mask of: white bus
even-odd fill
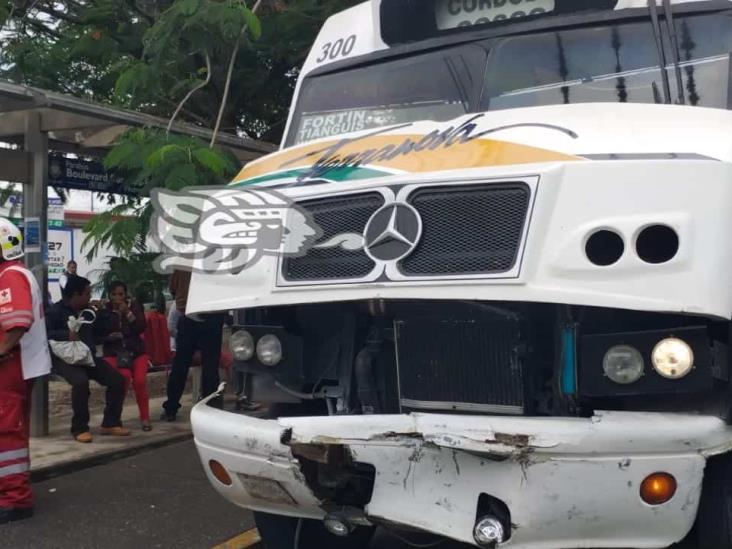
[[[517,548],[666,547],[691,536],[702,549],[732,547],[732,393],[729,346],[732,311],[732,127],[732,2],[725,0],[371,0],[331,17],[325,24],[301,72],[281,150],[243,168],[232,189],[270,189],[295,202],[317,225],[317,242],[302,255],[269,255],[235,275],[193,275],[188,313],[238,310],[231,344],[237,370],[246,374],[249,398],[267,405],[269,419],[257,419],[200,403],[191,414],[196,443],[211,484],[233,503],[254,510],[267,548],[366,547],[375,528],[423,548],[448,540],[475,546]]]

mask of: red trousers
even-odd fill
[[[33,380],[23,380],[22,368],[19,353],[0,364],[0,508],[25,508],[32,507],[33,503],[30,479],[29,430],[30,416],[30,400]]]
[[[147,378],[149,358],[146,354],[138,355],[133,361],[132,369],[124,368],[118,368],[117,363],[117,357],[104,357],[104,360],[120,372],[125,377],[125,396],[129,388],[130,382],[132,383],[139,411],[141,421],[150,421],[149,403],[149,399],[147,387]]]

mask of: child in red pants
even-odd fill
[[[138,302],[129,298],[127,292],[127,286],[122,282],[116,281],[111,283],[107,291],[109,301],[104,310],[105,323],[109,334],[104,339],[103,351],[104,359],[124,376],[126,380],[126,390],[132,382],[140,414],[140,418],[143,431],[148,431],[152,429],[149,413],[149,400],[146,381],[148,369],[149,358],[145,352],[144,343],[141,336],[145,333],[146,324],[144,310]]]

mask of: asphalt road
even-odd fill
[[[238,536],[254,526],[252,513],[229,504],[213,490],[204,474],[192,441],[179,443],[34,484],[37,514],[29,520],[0,526],[0,549],[133,549],[164,548],[208,549]],[[405,549],[410,547],[383,531],[378,531],[371,545],[371,549]],[[467,546],[444,541],[438,549],[457,549]],[[684,545],[682,549],[697,549],[692,545]]]
[[[175,444],[47,480],[34,484],[36,513],[32,519],[0,526],[0,549],[134,549],[163,548],[210,549],[241,534],[254,526],[252,514],[230,504],[215,492],[204,475],[193,442],[189,441]],[[371,545],[374,549],[403,549],[409,547],[383,532],[378,532]],[[440,544],[440,549],[451,549],[459,545]]]
[[[249,512],[231,505],[215,492],[205,477],[192,441],[187,441],[38,483],[34,487],[37,511],[32,519],[0,526],[0,548],[75,549],[210,548],[237,535],[253,526],[253,517]]]

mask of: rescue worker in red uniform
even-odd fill
[[[23,255],[22,236],[18,228],[6,219],[0,219],[0,524],[31,517],[33,513],[33,504],[30,480],[29,431],[31,391],[34,379],[50,373],[51,363],[43,315],[43,300],[39,286],[33,275],[19,260]]]

